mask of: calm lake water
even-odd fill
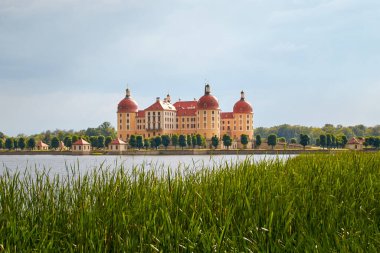
[[[82,174],[97,169],[101,166],[106,169],[114,169],[122,166],[126,170],[130,170],[135,167],[147,170],[155,169],[163,172],[169,169],[173,171],[179,169],[185,172],[193,172],[206,167],[211,168],[217,168],[223,164],[235,164],[243,161],[249,159],[256,162],[267,159],[274,159],[278,156],[270,155],[225,155],[203,156],[83,156],[37,155],[4,155],[0,156],[0,176],[7,170],[13,173],[17,171],[22,172],[26,170],[32,173],[38,171],[49,170],[50,175],[57,175],[66,176],[73,168]],[[288,155],[281,155],[279,159],[286,159],[292,156]]]

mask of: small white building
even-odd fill
[[[49,145],[48,145],[45,143],[41,141],[38,141],[35,147],[37,150],[42,151],[47,151],[49,149]]]
[[[347,142],[346,147],[347,149],[354,150],[363,150],[364,146],[364,142],[365,140],[361,138],[356,138],[354,137],[352,138]]]
[[[90,153],[91,149],[91,147],[90,143],[89,143],[83,139],[79,139],[79,140],[72,144],[72,150],[73,152],[86,153]]]
[[[115,139],[117,140],[113,140],[109,145],[109,151],[114,152],[119,152],[126,151],[127,149],[127,143],[123,141],[120,139]]]

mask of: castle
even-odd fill
[[[182,134],[186,135],[199,134],[205,137],[208,142],[215,135],[220,138],[226,133],[234,140],[233,147],[238,148],[240,136],[243,134],[247,135],[249,139],[249,146],[251,147],[253,141],[254,131],[253,126],[254,122],[253,115],[253,109],[250,103],[246,101],[244,92],[242,91],[239,99],[235,104],[232,112],[221,112],[218,100],[215,96],[211,95],[211,88],[209,84],[205,85],[204,95],[197,100],[189,101],[178,101],[172,104],[170,95],[168,95],[162,100],[157,96],[155,103],[143,110],[139,110],[137,102],[131,96],[131,92],[127,88],[125,98],[119,102],[117,112],[117,128],[118,138],[127,141],[131,135],[141,135],[145,138],[150,138],[156,136],[165,135]]]

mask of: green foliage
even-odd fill
[[[150,146],[151,144],[150,139],[146,138],[145,140],[144,138],[144,148],[147,150]]]
[[[228,134],[224,134],[222,138],[223,144],[226,148],[227,147],[228,150],[229,148],[232,144],[232,140],[231,138]]]
[[[14,141],[13,147],[14,149],[18,149],[18,140],[15,138],[13,138],[13,143]]]
[[[53,137],[51,140],[51,146],[54,150],[55,149],[59,148],[60,141],[59,141],[58,137]]]
[[[211,138],[211,143],[215,150],[218,146],[219,144],[219,139],[216,135]]]
[[[173,173],[162,173],[158,168],[148,171],[142,168],[131,171],[123,167],[107,169],[101,167],[79,177],[71,174],[64,178],[50,177],[48,172],[38,168],[33,176],[27,169],[25,177],[22,173],[3,173],[0,179],[1,213],[0,242],[6,252],[294,252],[377,252],[380,247],[379,223],[380,187],[380,154],[339,153],[334,155],[302,155],[287,161],[279,160],[267,160],[258,163],[248,160],[236,165],[226,165],[215,169],[205,168],[190,175],[183,175],[183,170]]]
[[[28,139],[27,144],[27,148],[31,150],[33,150],[36,146],[36,142],[34,138],[32,137]]]
[[[93,149],[98,147],[98,137],[96,136],[91,136],[90,139],[90,143]]]
[[[2,138],[0,138],[0,149],[3,149],[4,145],[4,142]]]
[[[167,148],[170,144],[170,136],[168,135],[162,135],[162,144],[165,148],[166,150]]]
[[[135,135],[131,135],[129,139],[129,146],[133,148],[135,148],[137,144],[136,137]]]
[[[72,146],[72,142],[73,144],[72,139],[72,137],[70,136],[66,136],[63,141],[65,146],[68,148],[71,148]]]
[[[192,135],[191,138],[191,143],[193,148],[195,148],[197,144],[197,137],[194,135]]]
[[[73,144],[79,140],[79,137],[77,135],[73,135],[72,138],[72,144]]]
[[[105,145],[108,149],[109,146],[112,141],[112,137],[111,136],[107,136],[105,140]]]
[[[97,137],[97,147],[102,149],[103,148],[105,147],[105,137],[102,135],[101,135]]]
[[[26,146],[26,142],[24,137],[20,137],[18,140],[18,145],[16,145],[20,148],[18,149],[24,150]]]
[[[9,150],[13,149],[14,147],[14,142],[13,138],[7,138],[5,141],[5,148]]]
[[[144,140],[142,135],[137,135],[136,138],[136,142],[137,148],[140,150],[143,146],[144,148]]]
[[[192,140],[191,135],[187,135],[186,138],[186,143],[189,148],[190,148],[192,144]]]
[[[304,150],[306,146],[309,145],[310,141],[310,137],[308,135],[304,134],[300,134],[300,143],[304,148]]]
[[[2,139],[6,138],[5,134],[2,132],[0,132],[0,140],[4,140]]]
[[[173,134],[175,135],[172,135],[171,141],[173,146],[176,148],[178,146],[179,142],[179,136],[177,134]]]
[[[278,137],[278,142],[281,143],[286,143],[286,141],[285,137],[280,137],[279,139]]]
[[[331,134],[326,134],[326,144],[327,148],[331,148],[332,146],[332,138]]]
[[[179,146],[183,149],[185,146],[186,148],[186,136],[181,134],[180,136],[179,134]]]
[[[199,134],[197,134],[196,137],[197,146],[200,147],[204,146],[204,141],[201,135]]]
[[[320,146],[323,148],[327,147],[327,137],[324,133],[323,135],[320,135]]]
[[[274,149],[274,148],[277,144],[277,135],[273,134],[271,134],[270,136],[269,134],[267,141],[268,141],[268,145],[272,146],[272,149]]]
[[[244,148],[247,148],[247,145],[249,141],[248,135],[244,134],[243,133],[240,137],[240,141]]]
[[[257,136],[256,134],[255,147],[255,148],[259,148],[261,146],[262,142],[261,136],[259,133]]]
[[[161,136],[156,136],[154,139],[155,145],[155,147],[157,150],[162,143],[162,139]]]
[[[290,143],[292,144],[296,144],[297,143],[297,139],[295,138],[291,138]]]

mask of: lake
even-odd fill
[[[22,172],[27,170],[33,173],[37,171],[49,170],[50,175],[57,175],[66,176],[71,169],[75,169],[81,173],[89,172],[100,167],[107,169],[114,169],[123,166],[123,169],[130,170],[135,167],[147,170],[155,169],[156,170],[167,171],[168,169],[175,170],[179,169],[185,172],[193,172],[206,167],[211,168],[217,168],[223,164],[234,164],[249,159],[256,162],[267,159],[274,159],[277,157],[284,160],[292,156],[290,155],[282,155],[278,156],[272,155],[236,155],[190,156],[101,156],[76,156],[54,155],[0,155],[0,176],[8,169],[12,173],[18,171]]]

